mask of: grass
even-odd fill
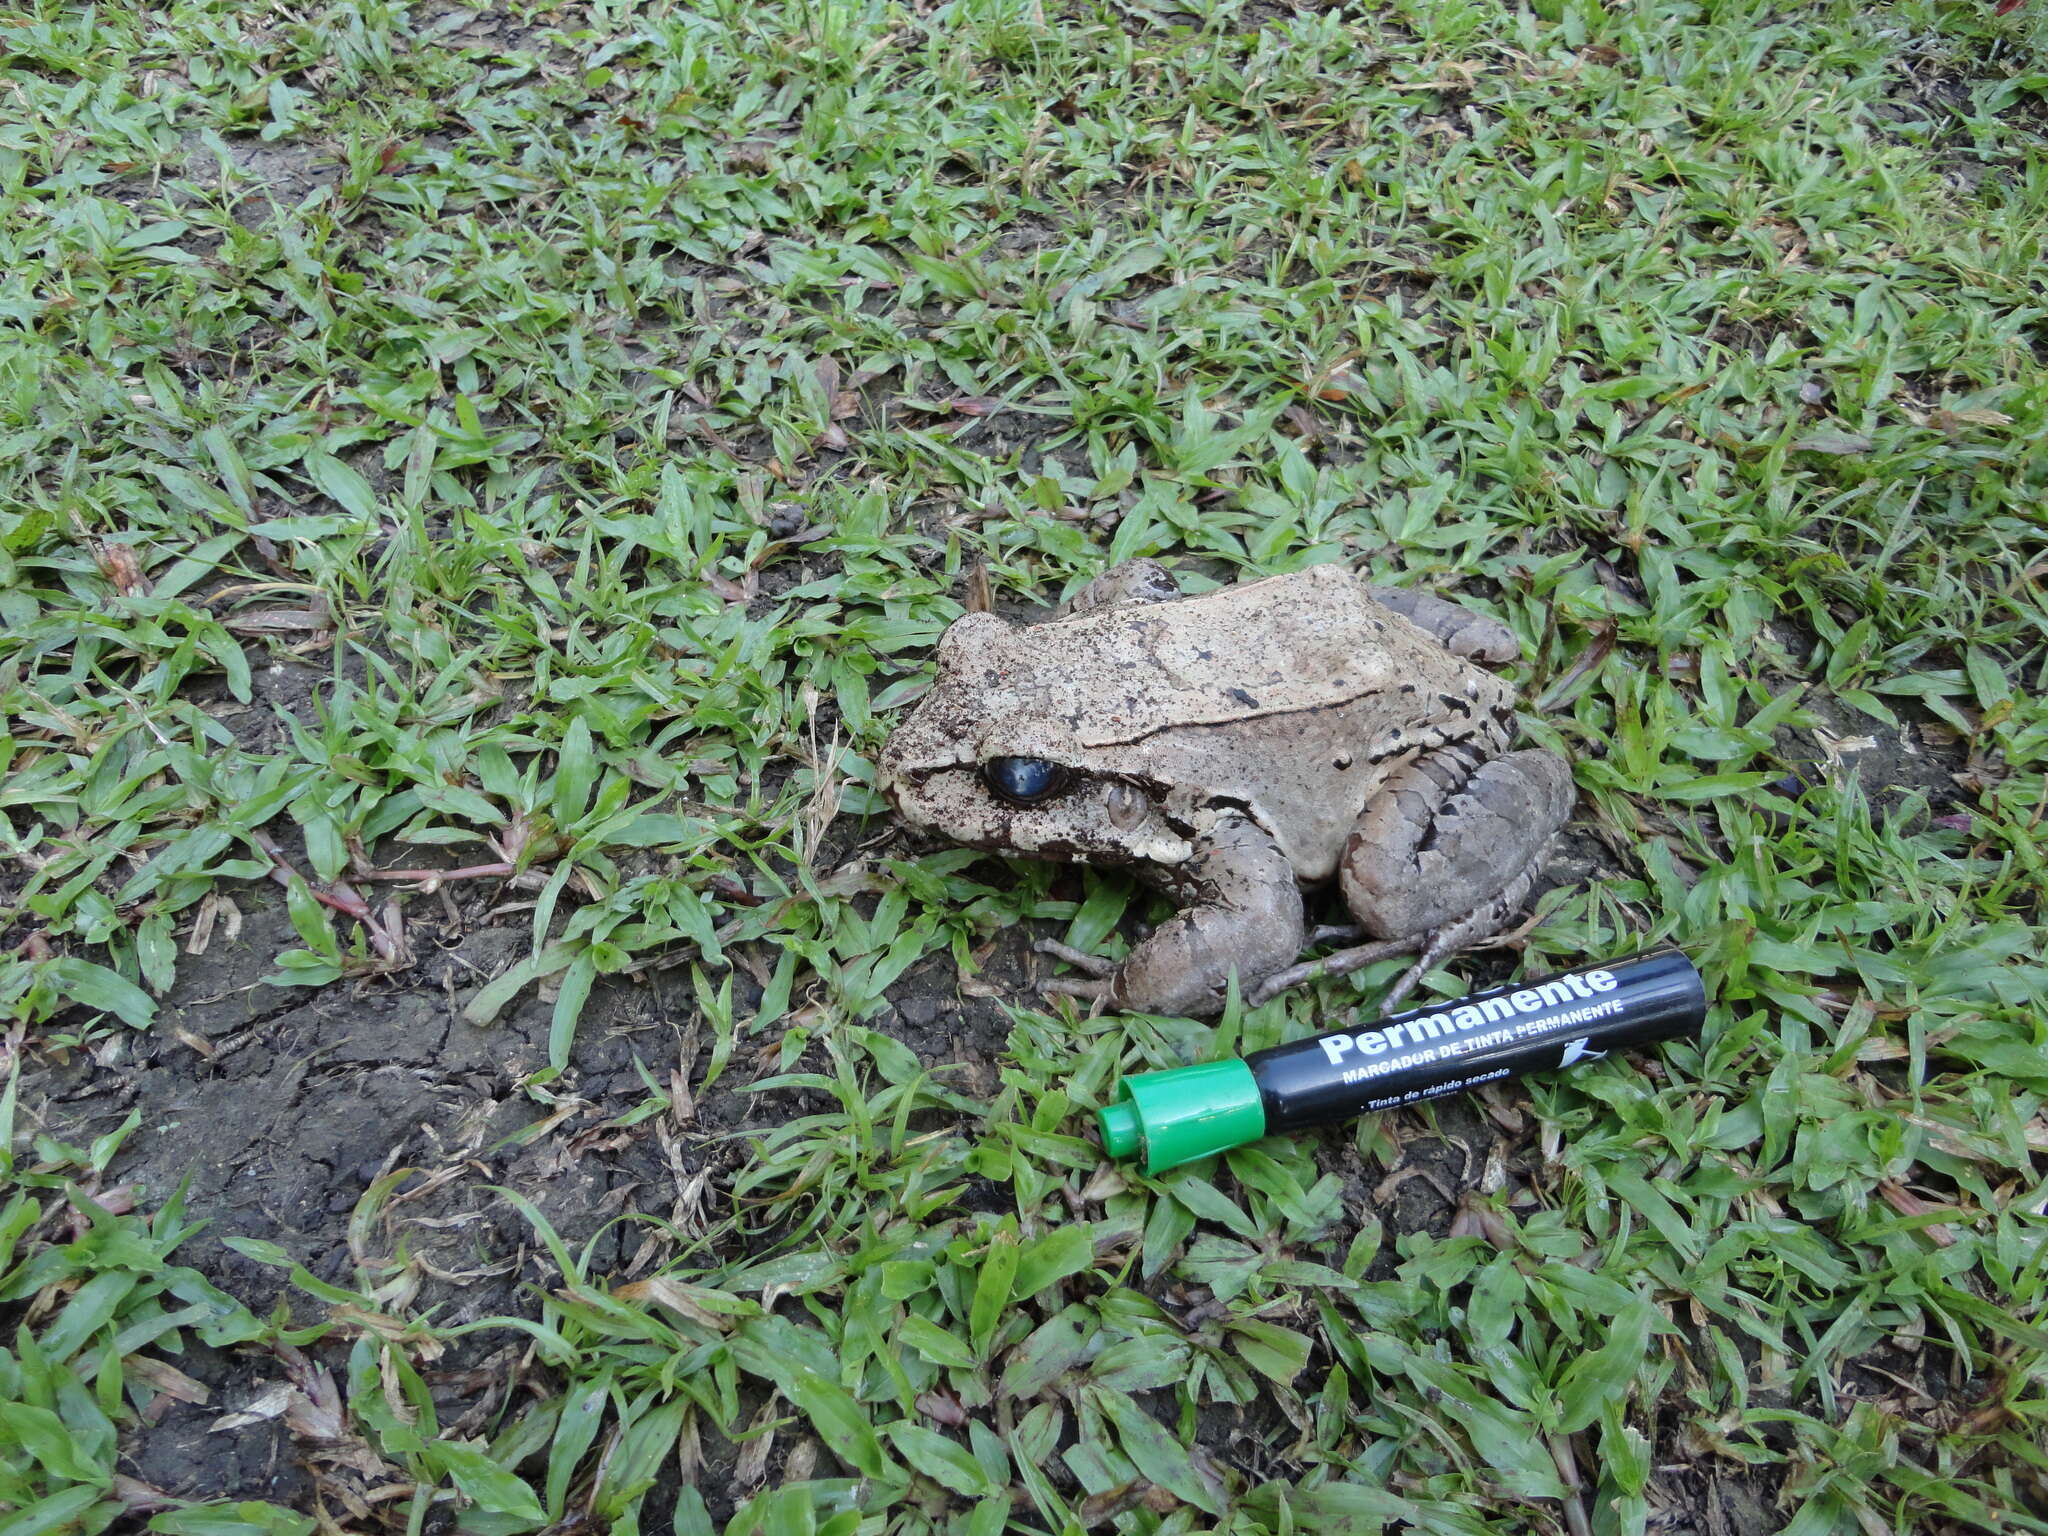
[[[544,1099],[591,998],[656,964],[693,966],[708,1051],[696,1093],[808,1091],[823,1108],[761,1132],[709,1228],[660,1276],[620,1285],[535,1218],[559,1275],[517,1318],[553,1390],[469,1436],[443,1432],[419,1367],[462,1331],[410,1311],[373,1257],[342,1287],[298,1271],[315,1323],[256,1317],[168,1259],[187,1217],[97,1206],[119,1144],[4,1155],[0,1531],[306,1529],[308,1514],[252,1504],[170,1508],[113,1472],[182,1340],[298,1352],[300,1418],[404,1495],[338,1518],[476,1530],[880,1531],[1639,1532],[1693,1518],[1724,1483],[1756,1489],[1756,1530],[2048,1530],[2048,1280],[2041,823],[2048,752],[2042,246],[2048,203],[2041,17],[1977,6],[1449,0],[1313,13],[1251,3],[809,0],[773,5],[77,7],[32,0],[0,43],[0,994],[16,1073],[146,1027],[222,893],[270,888],[295,926],[275,988],[405,986],[420,866],[517,877],[530,956],[470,1000],[482,1021],[537,984],[555,995]],[[1223,1022],[1050,1018],[1023,996],[990,1094],[891,1037],[891,990],[929,957],[966,975],[1022,921],[1098,947],[1145,908],[1129,884],[883,845],[871,759],[977,567],[1002,599],[1050,600],[1112,559],[1175,559],[1193,584],[1342,557],[1497,613],[1524,637],[1528,734],[1577,760],[1582,826],[1625,873],[1545,898],[1523,964],[1684,942],[1717,999],[1704,1041],[1500,1097],[1513,1170],[1474,1176],[1449,1222],[1402,1223],[1366,1190],[1404,1156],[1392,1127],[1264,1145],[1153,1182],[1106,1170],[1080,1127],[1119,1073],[1287,1039],[1374,995],[1387,967]],[[758,1490],[686,1490],[714,1433],[755,1448]],[[1855,771],[1896,749],[1936,766],[1903,794]]]

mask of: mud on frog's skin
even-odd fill
[[[1099,978],[1047,984],[1136,1011],[1203,1016],[1220,1010],[1233,971],[1245,996],[1259,1001],[1313,974],[1334,974],[1395,953],[1420,952],[1395,997],[1441,956],[1494,930],[1526,897],[1545,844],[1568,816],[1573,796],[1569,766],[1548,751],[1512,751],[1514,691],[1477,662],[1513,660],[1519,650],[1505,627],[1422,593],[1368,587],[1333,564],[1184,598],[1157,564],[1141,560],[1106,572],[1050,621],[1027,628],[985,613],[963,616],[941,638],[936,681],[883,748],[880,782],[906,821],[972,847],[1058,860],[1138,866],[1183,907],[1116,967],[1045,945]],[[1334,879],[1369,943],[1305,966],[1294,964],[1305,938],[1301,889]]]

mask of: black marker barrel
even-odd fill
[[[1143,1151],[1149,1173],[1274,1133],[1327,1124],[1538,1071],[1574,1067],[1620,1049],[1698,1033],[1707,1005],[1702,978],[1682,953],[1662,952],[1577,968],[1537,981],[1513,983],[1451,1001],[1408,1010],[1356,1030],[1340,1030],[1259,1052],[1247,1058],[1125,1078],[1117,1102],[1098,1112],[1106,1149],[1116,1157]]]

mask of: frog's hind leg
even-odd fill
[[[1399,953],[1419,953],[1419,959],[1395,983],[1382,1005],[1391,1009],[1441,958],[1500,931],[1533,886],[1544,847],[1569,816],[1574,794],[1569,765],[1550,752],[1526,749],[1478,764],[1466,748],[1440,748],[1395,773],[1359,816],[1338,871],[1346,903],[1373,942],[1276,972],[1252,996],[1257,1003],[1314,976],[1342,974]]]
[[[1417,589],[1370,586],[1365,589],[1372,599],[1418,626],[1456,657],[1501,664],[1520,659],[1520,646],[1512,631],[1497,621]]]

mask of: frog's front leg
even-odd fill
[[[1241,990],[1248,995],[1263,977],[1295,960],[1301,947],[1304,925],[1302,899],[1291,867],[1268,833],[1246,819],[1232,815],[1199,844],[1194,858],[1174,871],[1174,890],[1188,898],[1183,909],[1134,948],[1122,964],[1103,980],[1055,979],[1044,984],[1043,991],[1101,998],[1111,1007],[1155,1014],[1200,1017],[1219,1013],[1225,1005],[1229,975],[1237,973]]]
[[[1339,881],[1346,903],[1374,943],[1278,971],[1250,996],[1257,1003],[1314,976],[1341,974],[1395,953],[1419,951],[1419,959],[1392,986],[1381,1007],[1393,1009],[1431,965],[1463,946],[1494,934],[1529,894],[1546,844],[1569,817],[1575,793],[1569,764],[1551,752],[1525,749],[1481,763],[1462,745],[1432,751],[1394,774],[1360,814],[1339,866]]]

